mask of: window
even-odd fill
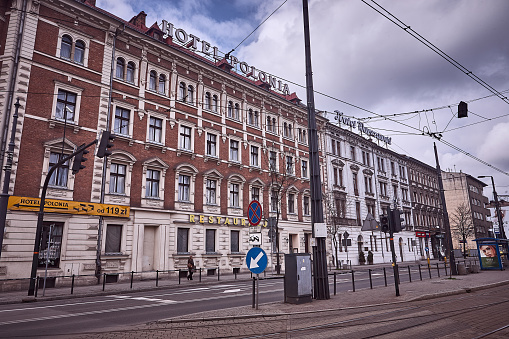
[[[61,58],[70,60],[71,58],[72,42],[72,38],[68,35],[63,35],[62,38],[61,43],[60,56]]]
[[[258,167],[259,167],[259,147],[255,146],[251,146],[251,166]]]
[[[240,252],[239,245],[240,236],[240,232],[236,230],[232,230],[231,233],[231,253],[238,253]]]
[[[165,94],[166,88],[166,78],[164,74],[160,74],[159,76],[158,91],[159,93],[164,94]]]
[[[180,201],[189,202],[190,200],[190,176],[186,175],[179,175],[178,197],[179,202]]]
[[[129,62],[127,66],[126,79],[127,82],[134,83],[134,76],[135,66],[133,62]]]
[[[384,182],[380,182],[380,192],[381,196],[386,197],[387,197],[387,184]]]
[[[239,142],[236,140],[230,140],[230,160],[235,162],[239,162]]]
[[[358,186],[357,173],[353,173],[353,183],[354,193],[355,195],[359,195]]]
[[[308,162],[305,160],[301,160],[301,177],[306,178],[308,178]]]
[[[394,199],[398,199],[398,187],[397,185],[393,185],[393,191]],[[426,197],[426,202],[427,200],[427,195]]]
[[[364,165],[369,166],[370,166],[370,153],[365,151],[362,151],[362,161]]]
[[[251,200],[255,200],[260,202],[260,188],[258,187],[252,187],[251,192]]]
[[[230,207],[232,207],[236,208],[240,207],[239,200],[239,186],[241,186],[237,183],[230,183]]]
[[[216,180],[206,179],[206,204],[211,205],[216,205],[217,188],[217,182]]]
[[[124,72],[125,62],[123,58],[117,58],[116,69],[115,77],[121,79],[125,78],[124,77]]]
[[[159,196],[159,186],[160,172],[156,170],[148,169],[146,173],[146,197],[149,198],[158,198]]]
[[[295,194],[289,193],[288,196],[288,213],[292,213],[291,214],[295,213]]]
[[[110,170],[110,181],[109,192],[117,194],[125,194],[126,169],[126,165],[114,163],[111,163]]]
[[[212,110],[217,113],[218,111],[218,99],[217,95],[213,95],[212,100]]]
[[[394,163],[392,160],[390,163],[391,170],[391,174],[394,176],[396,176]]]
[[[378,165],[378,170],[381,172],[385,172],[385,162],[383,158],[377,157]]]
[[[38,267],[45,267],[47,262],[49,268],[59,268],[63,229],[63,223],[53,222],[44,222],[43,225],[42,232],[40,240],[40,246],[38,258]]]
[[[272,122],[271,117],[268,116],[267,119],[266,127],[267,131],[272,131]]]
[[[106,228],[105,251],[106,254],[121,253],[121,247],[122,225],[113,225],[109,224]]]
[[[361,220],[360,203],[361,202],[356,202],[356,217],[357,225],[362,225]]]
[[[194,105],[194,87],[192,85],[188,85],[187,100],[186,100],[189,104]]]
[[[231,101],[228,102],[227,113],[227,117],[232,118],[233,118],[233,102]]]
[[[248,112],[248,124],[253,125],[254,123],[254,114],[252,109],[249,109]]]
[[[258,111],[254,111],[254,118],[253,125],[257,127],[259,126],[259,113]]]
[[[149,78],[149,90],[154,91],[156,91],[156,89],[157,75],[155,71],[150,71]]]
[[[55,113],[55,118],[61,120],[67,120],[67,122],[74,122],[75,118],[75,112],[76,106],[77,94],[67,91],[60,89],[59,88],[58,92],[56,108]]]
[[[149,131],[148,140],[152,142],[158,143],[162,143],[162,122],[163,120],[158,118],[152,117],[150,117],[149,122]]]
[[[272,190],[271,191],[271,195],[270,212],[277,212],[278,210],[278,191],[274,189]]]
[[[373,193],[372,186],[372,178],[370,176],[366,176],[364,177],[365,185],[365,192],[369,194],[371,194]]]
[[[270,151],[269,156],[269,170],[273,172],[277,170],[277,153],[274,151]]]
[[[67,161],[56,169],[52,174],[49,181],[49,186],[67,187],[67,183],[69,171],[69,161]],[[50,152],[49,168],[50,168],[60,161],[63,157],[67,156],[67,154],[62,155],[61,153]]]
[[[179,87],[179,94],[178,99],[183,102],[185,102],[186,98],[186,84],[184,82],[180,82]]]
[[[212,229],[206,229],[206,233],[205,246],[206,253],[215,253],[215,238],[216,230]]]
[[[350,146],[351,160],[355,161],[356,160],[355,153],[355,148],[354,146]]]
[[[83,41],[79,40],[77,40],[75,44],[74,55],[74,61],[77,63],[82,64],[84,63],[85,49],[85,44]]]
[[[237,103],[236,102],[234,108],[235,106],[234,117],[232,117],[236,120],[240,120],[240,105]]]
[[[309,207],[310,199],[308,196],[304,196],[303,199],[304,215],[310,215],[310,211]]]
[[[287,156],[286,159],[286,173],[289,174],[294,174],[293,163],[293,157],[291,156]]]
[[[337,167],[333,167],[334,183],[334,185],[342,187],[343,186],[342,177],[342,169]]]
[[[130,112],[131,111],[118,107],[117,107],[115,112],[114,133],[117,134],[125,135],[129,135]]]
[[[189,229],[187,228],[178,228],[177,231],[177,253],[189,253],[188,246],[189,233]]]
[[[205,94],[204,101],[204,108],[208,110],[211,110],[211,96],[210,92],[206,92]]]
[[[217,137],[215,134],[207,133],[206,148],[206,155],[213,157],[217,157],[217,144],[216,139],[217,141]]]
[[[187,126],[181,126],[180,129],[180,149],[189,150],[191,150],[191,128]]]

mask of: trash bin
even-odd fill
[[[464,263],[458,263],[457,268],[458,275],[467,275],[468,272]]]

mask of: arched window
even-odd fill
[[[194,87],[191,85],[189,85],[188,88],[187,99],[186,101],[191,104],[194,104]]]
[[[204,107],[205,109],[210,110],[211,108],[211,96],[210,92],[206,92],[205,94],[204,101]]]
[[[248,122],[250,125],[254,125],[254,118],[253,111],[254,110],[250,109],[248,111]]]
[[[267,131],[271,131],[272,127],[271,126],[271,117],[267,117]]]
[[[186,93],[185,95],[186,89],[186,84],[184,82],[180,82],[179,87],[179,97],[178,97],[180,101],[185,101],[185,99]]]
[[[292,124],[289,124],[288,127],[288,137],[291,138],[292,138]]]
[[[155,71],[150,71],[149,84],[149,90],[156,91],[156,89],[157,75]]]
[[[236,103],[235,106],[235,114],[234,118],[237,120],[241,119],[239,118],[240,116],[240,107],[238,103]]]
[[[252,125],[257,126],[259,125],[259,115],[258,111],[254,111],[254,124]]]
[[[363,251],[363,239],[362,235],[359,235],[357,239],[358,249],[358,251],[359,253]]]
[[[284,122],[283,129],[283,134],[286,138],[288,135],[288,127],[286,122]]]
[[[76,63],[83,64],[84,60],[85,48],[85,44],[83,41],[79,40],[77,40],[75,44],[74,56],[74,60]]]
[[[129,83],[134,83],[134,74],[135,66],[133,62],[129,62],[127,65],[126,81],[131,82]]]
[[[117,58],[116,69],[115,77],[121,79],[125,78],[124,77],[124,70],[125,62],[123,58]]]
[[[213,95],[212,100],[212,109],[214,112],[218,112],[218,99],[217,95]]]
[[[159,79],[158,87],[158,91],[159,93],[164,94],[165,92],[165,87],[166,79],[164,74],[160,74]]]
[[[233,117],[233,103],[234,102],[230,101],[228,102],[227,115],[227,116],[231,118]]]
[[[276,118],[273,118],[272,121],[272,132],[276,133],[276,125],[277,127],[276,122]]]
[[[60,53],[60,57],[66,59],[70,59],[71,57],[72,42],[72,38],[68,35],[63,35],[62,37]]]

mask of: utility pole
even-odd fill
[[[304,35],[305,39],[306,82],[309,140],[310,168],[311,211],[313,234],[316,244],[313,248],[314,288],[314,297],[319,300],[330,299],[326,255],[326,239],[327,233],[323,215],[323,206],[321,188],[322,186],[320,174],[319,156],[318,147],[318,139],[316,125],[312,72],[309,27],[308,0],[303,0]]]
[[[478,178],[483,178],[490,177],[491,179],[493,189],[493,193],[495,204],[495,208],[496,210],[499,227],[499,235],[497,235],[497,238],[504,239],[506,239],[505,231],[503,225],[503,219],[500,208],[500,203],[498,199],[498,195],[495,188],[495,185],[493,176],[478,176]]]
[[[13,116],[12,127],[8,151],[7,156],[6,164],[4,168],[5,173],[4,178],[2,193],[0,195],[0,258],[1,256],[5,227],[7,210],[8,202],[10,196],[9,193],[9,188],[13,162],[15,143],[15,138],[18,116],[18,110],[20,106],[19,99],[18,97],[16,103],[14,104],[15,108],[15,112]]]
[[[450,260],[450,265],[451,275],[457,275],[457,268],[455,262],[454,252],[453,249],[452,238],[447,209],[443,185],[441,172],[436,145],[434,142],[434,149],[438,179],[440,195],[443,208],[444,224],[445,230],[445,234],[446,250]]]

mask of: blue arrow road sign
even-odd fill
[[[268,258],[265,251],[258,247],[252,247],[248,252],[246,256],[246,263],[250,271],[255,274],[260,274],[267,268]]]

